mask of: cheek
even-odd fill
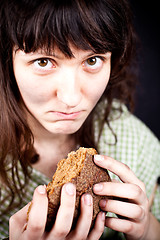
[[[33,86],[29,86],[26,84],[19,84],[19,89],[22,97],[25,103],[29,103],[30,102],[36,104],[40,103],[44,101],[44,97],[40,90],[40,89],[37,88]]]
[[[99,100],[103,94],[106,88],[109,81],[110,72],[105,73],[107,74],[102,74],[98,77],[92,79],[92,85],[91,83],[89,87],[88,85],[88,92],[87,94],[90,99],[91,99],[93,104],[96,104]]]
[[[48,101],[49,97],[49,90],[48,92],[46,88],[45,90],[44,84],[42,84],[38,81],[34,81],[33,77],[31,78],[28,76],[23,76],[20,74],[16,76],[17,84],[23,100],[25,103],[27,105],[31,103],[35,105],[38,105],[43,103],[47,101]]]

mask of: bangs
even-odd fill
[[[11,37],[14,44],[27,53],[29,52],[33,52],[39,49],[43,49],[48,53],[53,52],[54,46],[58,47],[63,54],[71,58],[72,54],[70,49],[70,45],[74,45],[76,48],[84,50],[91,50],[94,52],[104,53],[108,51],[112,51],[115,47],[111,30],[111,25],[113,25],[113,20],[108,16],[106,11],[102,5],[106,1],[99,3],[99,1],[94,1],[63,0],[33,1],[22,0],[17,2],[17,6],[13,8],[12,14],[14,18],[18,18],[12,22],[16,26],[10,25],[17,31],[9,31],[13,33]],[[100,14],[97,14],[98,10]]]

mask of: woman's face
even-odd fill
[[[51,56],[46,55],[43,51],[39,51],[32,53],[27,53],[27,54],[20,50],[13,52],[13,65],[16,81],[23,100],[28,110],[27,113],[30,120],[29,123],[31,126],[34,121],[34,126],[38,126],[54,134],[70,134],[74,133],[79,129],[86,119],[102,95],[108,83],[110,75],[111,59],[111,55],[110,51],[105,54],[96,54],[90,51],[84,51],[72,47],[71,49],[74,56],[73,58],[66,58],[60,50],[56,48]]]

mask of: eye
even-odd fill
[[[92,66],[96,64],[97,60],[97,58],[95,57],[93,57],[88,59],[87,58],[86,63],[91,66]]]
[[[41,59],[37,60],[38,65],[41,67],[46,67],[48,63],[48,60],[46,59]]]
[[[93,56],[95,57],[88,58],[88,59],[84,61],[83,66],[84,67],[86,71],[95,72],[99,71],[102,67],[103,65],[104,60],[103,58],[98,56]]]
[[[48,71],[53,69],[51,68],[55,68],[55,64],[49,59],[42,58],[40,59],[35,60],[33,64],[34,64],[34,67],[36,70],[45,71],[43,70]]]

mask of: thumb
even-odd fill
[[[24,207],[13,215],[9,220],[9,239],[12,240],[18,239],[19,237],[25,229],[27,224],[27,215],[28,209],[31,203],[31,202],[29,203]]]
[[[45,230],[46,220],[47,220],[48,204],[48,200],[47,196],[46,187],[41,185],[35,189],[32,202],[31,208],[28,215],[28,220],[27,229],[26,233],[28,237],[27,239],[39,239],[40,236],[42,236]]]

